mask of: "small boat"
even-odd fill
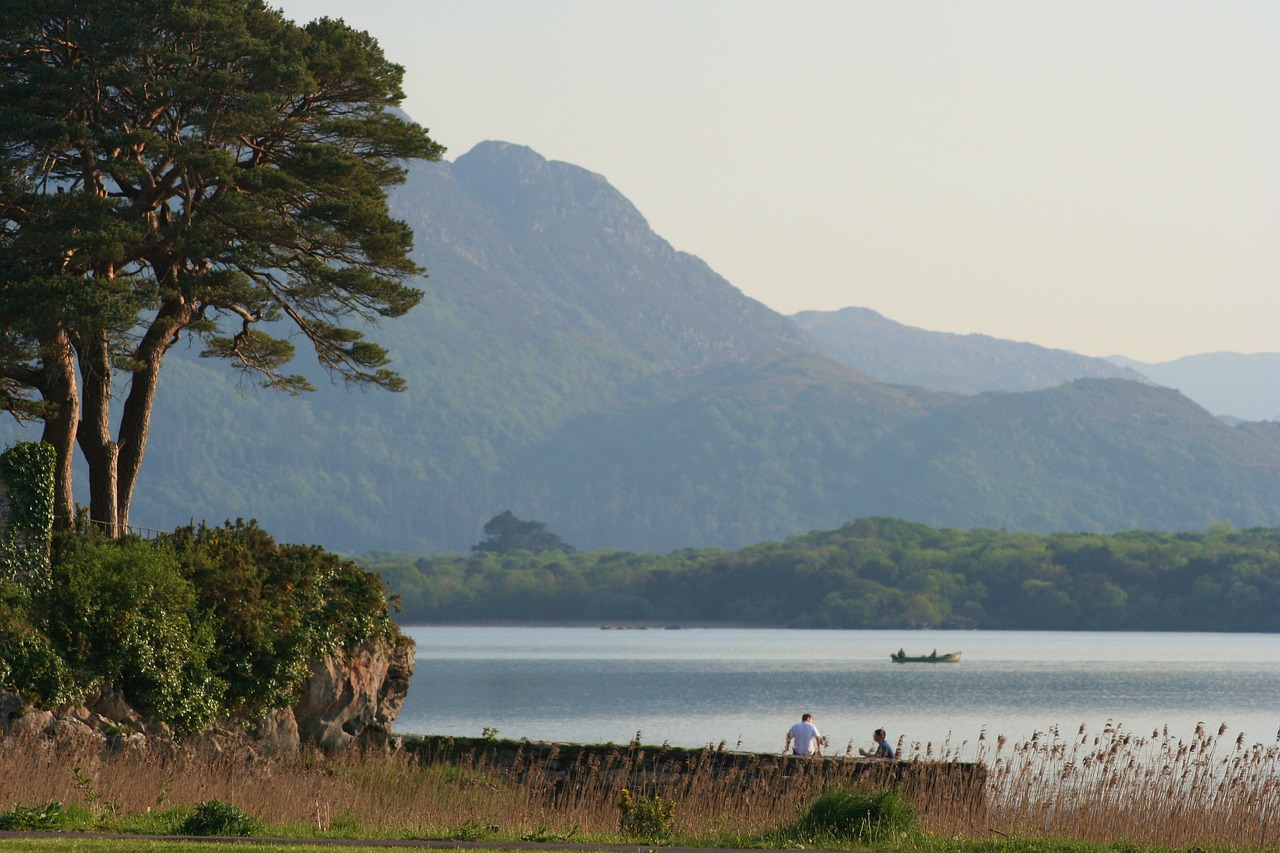
[[[961,653],[960,651],[939,655],[935,649],[930,655],[909,656],[901,648],[898,652],[891,654],[891,661],[898,663],[907,663],[911,662],[928,663],[955,663],[960,661]]]

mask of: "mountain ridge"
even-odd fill
[[[1029,343],[1004,340],[980,334],[961,334],[922,330],[890,320],[872,309],[852,306],[830,312],[804,311],[791,316],[823,352],[838,362],[889,383],[917,385],[925,389],[972,395],[988,391],[1036,390],[1084,377],[1117,378],[1144,381],[1141,372],[1100,359]]]
[[[159,529],[204,519],[255,518],[280,541],[313,542],[338,550],[464,551],[481,539],[483,524],[504,511],[545,523],[573,546],[659,551],[698,546],[733,548],[872,516],[894,516],[937,525],[1109,531],[1126,527],[1186,529],[1217,523],[1280,524],[1279,428],[1249,423],[1233,429],[1177,393],[1116,377],[1069,381],[1030,391],[959,394],[886,381],[830,359],[801,325],[748,297],[694,255],[674,249],[604,177],[511,143],[486,142],[451,163],[416,164],[390,198],[393,211],[415,230],[414,258],[429,270],[420,307],[375,332],[410,385],[405,394],[350,394],[310,367],[317,391],[298,399],[244,391],[222,367],[179,347],[167,360],[132,520]]]

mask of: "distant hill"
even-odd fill
[[[977,334],[958,334],[923,330],[895,322],[868,308],[848,307],[835,311],[804,311],[791,316],[825,354],[842,364],[887,383],[914,385],[930,390],[970,395],[988,391],[1018,391],[1044,389],[1080,378],[1120,378],[1144,382],[1142,373],[1104,359],[1088,357],[1071,352]]]
[[[871,452],[867,480],[878,485],[885,513],[943,526],[981,526],[1042,531],[1201,530],[1221,520],[1243,527],[1276,525],[1280,506],[1280,425],[1252,424],[1231,428],[1176,391],[1122,380],[1083,379],[1049,389],[1020,393],[994,392],[958,399],[886,436]]]
[[[489,141],[450,163],[416,165],[391,202],[416,233],[415,256],[429,271],[422,306],[375,332],[410,385],[406,394],[352,393],[316,377],[318,392],[291,399],[237,387],[226,368],[179,348],[166,364],[132,522],[161,529],[199,519],[255,518],[281,541],[317,543],[346,552],[466,550],[481,539],[484,522],[506,510],[542,523],[575,547],[665,551],[691,546],[737,547],[872,516],[895,516],[941,526],[985,526],[1041,530],[1189,529],[1220,521],[1237,525],[1280,524],[1280,425],[1245,423],[1235,430],[1175,392],[1121,379],[1078,379],[1098,361],[993,341],[1009,374],[1051,389],[971,394],[930,390],[927,382],[842,365],[819,353],[815,332],[747,297],[696,257],[676,250],[651,230],[641,213],[602,177],[570,164],[550,162],[524,146]],[[906,360],[885,337],[883,361]],[[938,350],[934,362],[960,361]],[[6,423],[0,438],[19,434]]]
[[[1120,356],[1110,357],[1110,361],[1143,374],[1158,384],[1178,390],[1214,414],[1253,421],[1280,420],[1280,353],[1264,353],[1246,354],[1230,352],[1218,352],[1193,355],[1162,363],[1144,363]]]
[[[549,484],[548,506],[556,506],[560,524],[580,532],[589,526],[609,532],[611,542],[634,541],[637,524],[662,519],[666,527],[647,531],[655,540],[711,544],[763,541],[876,514],[916,520],[937,526],[1086,531],[1203,529],[1224,519],[1242,527],[1275,524],[1280,518],[1280,429],[1233,430],[1176,392],[1125,380],[1080,380],[1037,392],[992,392],[967,398],[883,385],[818,357],[787,357],[718,368],[664,387],[618,411],[576,420],[531,456],[531,475]],[[555,479],[548,464],[574,466]],[[668,504],[684,508],[680,514],[660,512]]]

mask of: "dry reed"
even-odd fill
[[[706,839],[757,838],[792,822],[828,783],[848,783],[869,788],[894,784],[917,809],[922,830],[944,838],[1054,837],[1183,848],[1216,844],[1266,850],[1280,848],[1280,735],[1271,747],[1227,736],[1225,726],[1212,733],[1202,725],[1186,741],[1158,730],[1146,738],[1110,725],[1102,733],[1045,731],[1017,744],[978,734],[976,763],[987,768],[984,790],[975,798],[973,774],[947,771],[972,764],[959,758],[968,744],[899,744],[908,770],[890,783],[888,775],[852,775],[855,760],[821,761],[739,753],[731,762],[715,750],[674,751],[635,745],[602,752],[580,751],[568,762],[548,762],[546,754],[527,746],[497,763],[493,752],[477,749],[454,756],[394,752],[265,759],[246,754],[160,746],[123,750],[111,756],[61,747],[48,740],[0,742],[0,811],[54,801],[85,802],[129,815],[172,804],[192,805],[213,798],[231,802],[275,826],[309,827],[321,833],[342,826],[371,834],[473,837],[568,836],[575,831],[599,839],[617,835],[619,790],[675,801],[678,834]]]

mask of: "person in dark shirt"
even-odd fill
[[[892,760],[896,757],[894,750],[887,740],[887,736],[884,728],[877,728],[873,734],[873,739],[876,743],[876,747],[870,751],[861,748],[859,751],[862,756],[880,759]]]

